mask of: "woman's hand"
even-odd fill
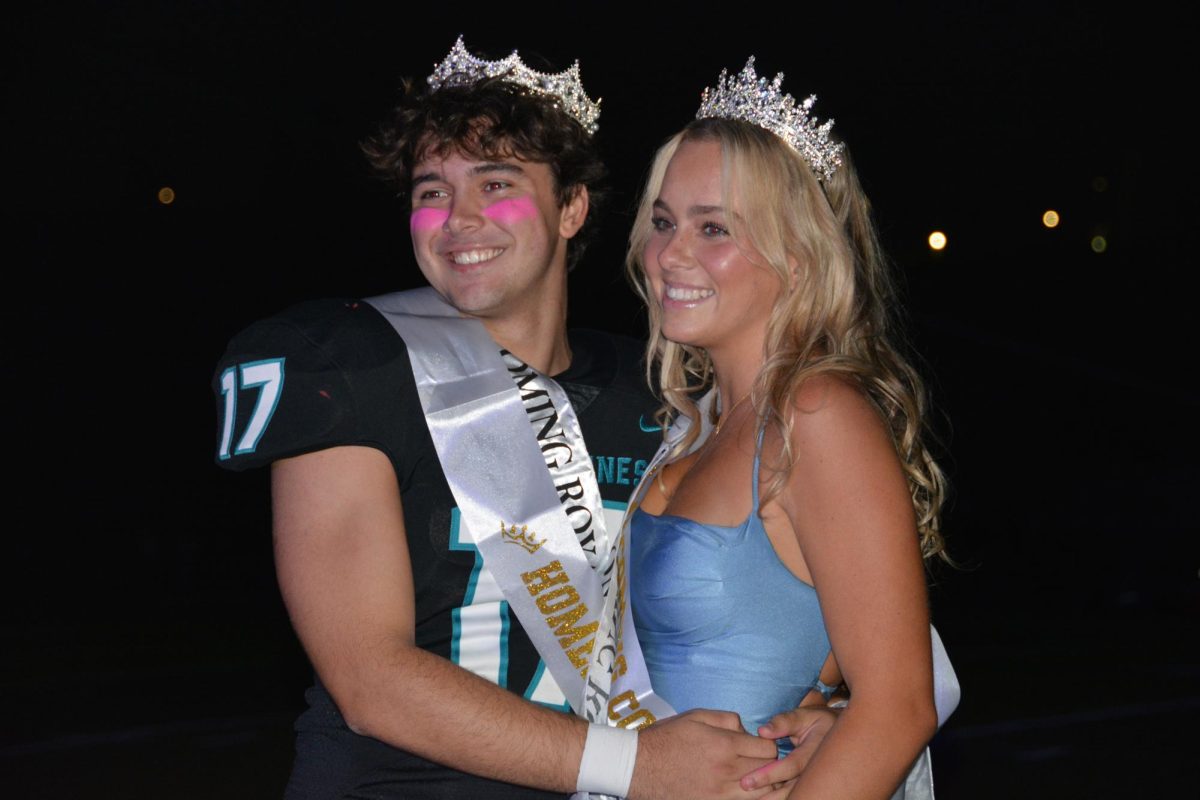
[[[783,792],[777,796],[786,797],[791,784],[804,770],[837,718],[838,710],[821,705],[803,706],[778,714],[758,729],[758,736],[771,739],[790,738],[795,748],[787,756],[757,769],[744,776],[740,782],[743,789],[751,790],[772,784]],[[768,798],[776,797],[772,793]]]

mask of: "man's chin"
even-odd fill
[[[466,316],[479,317],[493,316],[502,305],[503,299],[498,292],[490,291],[485,292],[477,291],[453,291],[443,296],[447,302],[462,314]]]

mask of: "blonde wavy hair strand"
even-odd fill
[[[779,462],[762,497],[764,503],[781,490],[796,459],[790,448],[793,402],[803,382],[817,375],[835,375],[858,386],[872,400],[888,427],[909,486],[923,556],[947,559],[939,521],[946,493],[945,477],[929,450],[928,403],[923,380],[895,344],[902,339],[893,315],[895,292],[867,200],[847,152],[836,174],[823,186],[800,156],[775,135],[746,122],[716,119],[694,121],[660,148],[651,166],[630,237],[625,270],[648,310],[647,378],[661,393],[660,423],[681,414],[693,423],[678,452],[687,450],[700,434],[697,397],[713,385],[712,363],[703,349],[671,342],[662,335],[661,310],[650,289],[641,257],[652,233],[653,203],[659,194],[669,162],[683,141],[718,141],[722,148],[724,205],[737,212],[729,215],[731,233],[752,259],[777,272],[788,291],[781,292],[768,321],[763,363],[751,395],[759,419],[776,427],[783,444]]]

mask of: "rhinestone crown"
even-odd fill
[[[468,51],[460,34],[446,58],[435,66],[427,81],[433,92],[445,87],[470,86],[487,78],[503,76],[505,80],[550,98],[553,106],[561,109],[582,125],[590,136],[598,129],[599,101],[590,100],[582,86],[578,61],[565,71],[554,74],[538,72],[525,65],[516,51],[504,59],[493,61],[478,58]]]
[[[820,124],[808,114],[817,98],[813,94],[798,105],[792,96],[781,91],[784,74],[779,72],[771,82],[757,75],[754,66],[755,59],[752,55],[736,78],[729,78],[727,70],[722,70],[716,88],[705,88],[696,119],[715,118],[742,120],[763,128],[779,136],[802,156],[821,181],[827,181],[841,164],[844,144],[829,140],[829,133],[833,125],[832,119]]]

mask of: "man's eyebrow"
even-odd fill
[[[484,162],[471,168],[470,173],[474,175],[497,173],[525,174],[525,170],[518,164],[511,162]],[[441,181],[446,180],[439,171],[434,170],[417,174],[412,177],[411,184],[415,186],[424,183]]]
[[[521,166],[515,163],[506,161],[500,162],[485,162],[472,167],[470,171],[474,175],[496,172],[501,172],[523,174],[525,171]]]

